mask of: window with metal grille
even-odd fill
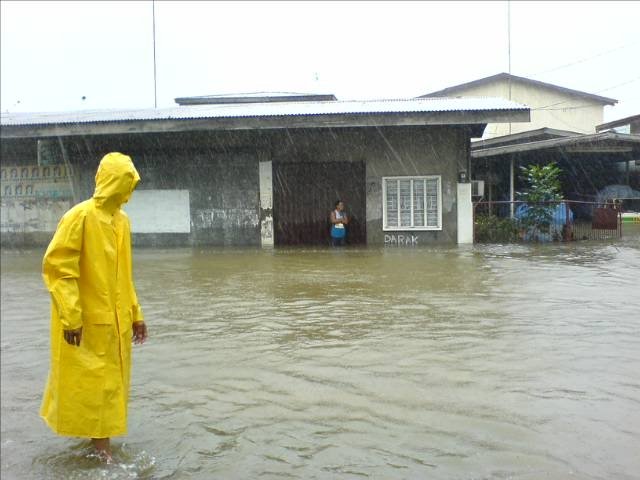
[[[442,230],[441,193],[441,176],[421,176],[419,177],[383,177],[383,230],[387,231],[396,230]]]

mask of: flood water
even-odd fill
[[[416,248],[306,249],[134,249],[136,287],[150,330],[149,343],[134,348],[128,436],[114,439],[116,463],[104,466],[89,454],[87,441],[54,436],[37,415],[48,366],[48,297],[40,278],[41,250],[2,252],[2,385],[2,479],[618,479],[640,479],[640,236],[611,243]]]

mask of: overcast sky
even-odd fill
[[[175,106],[175,97],[270,91],[333,93],[341,100],[412,97],[509,70],[508,2],[485,2],[292,2],[155,1],[156,96],[154,92],[153,3],[149,1],[54,1],[38,2],[1,0],[1,111],[59,111],[112,108],[153,108],[156,97],[158,108]],[[527,2],[511,1],[511,73],[620,100],[618,106],[605,108],[605,122],[640,112],[640,2]]]

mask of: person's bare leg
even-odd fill
[[[108,463],[112,461],[112,456],[110,446],[110,438],[92,438],[92,443],[96,451],[101,458],[108,462]]]

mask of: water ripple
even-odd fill
[[[151,335],[149,343],[135,347],[128,437],[114,440],[116,463],[105,467],[90,455],[87,444],[53,436],[36,416],[47,368],[49,299],[41,284],[38,255],[2,255],[2,474],[8,478],[141,479],[351,478],[510,479],[630,479],[640,471],[639,457],[632,452],[640,440],[639,405],[640,338],[638,332],[640,247],[629,241],[620,245],[480,246],[470,249],[436,248],[401,251],[369,249],[342,251],[339,268],[334,267],[333,251],[321,249],[142,250],[136,252],[136,283]]]

